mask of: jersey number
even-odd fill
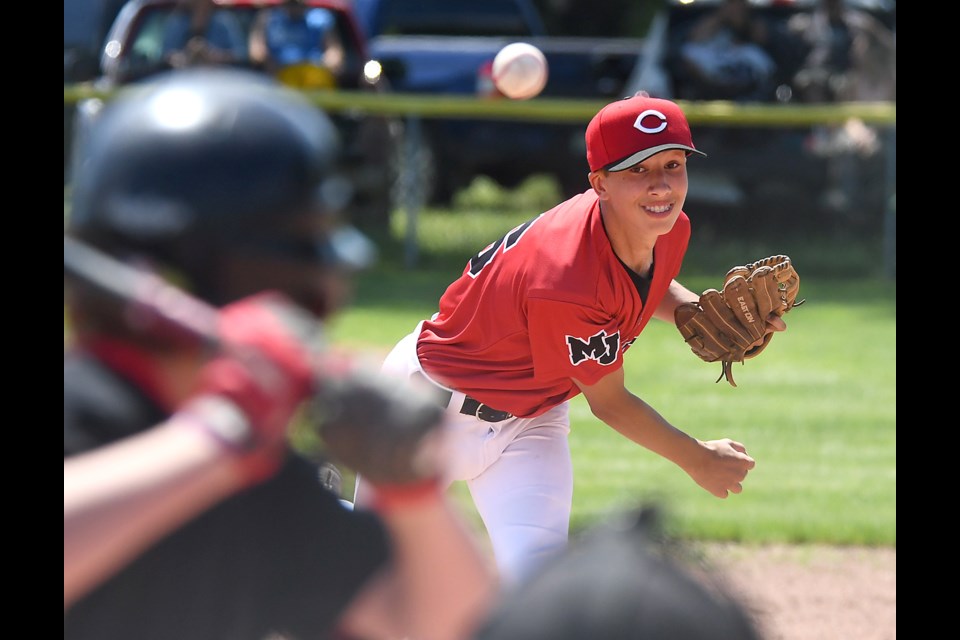
[[[524,234],[540,216],[539,216],[516,227],[503,237],[490,245],[470,260],[470,267],[468,273],[472,278],[476,278],[481,272],[494,258],[500,248],[505,252],[512,248],[520,239]]]

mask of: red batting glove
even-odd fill
[[[272,475],[286,452],[287,428],[299,407],[312,393],[314,374],[312,365],[313,357],[310,342],[319,326],[312,317],[279,294],[267,293],[247,298],[221,309],[219,320],[221,351],[201,372],[198,391],[188,410],[193,414],[194,422],[208,431],[238,457],[241,471],[250,484]]]

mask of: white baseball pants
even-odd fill
[[[524,578],[544,561],[564,548],[567,542],[573,490],[573,471],[568,439],[570,427],[568,403],[564,403],[535,418],[510,418],[497,422],[485,422],[476,416],[460,414],[465,395],[452,389],[452,395],[446,413],[450,456],[446,470],[448,485],[454,481],[465,481],[473,501],[488,533],[499,572],[504,583],[513,583]],[[383,362],[383,373],[406,378],[421,370],[416,353],[416,341],[421,329],[419,324],[416,329],[397,344]],[[359,507],[369,503],[369,487],[358,477],[355,501]]]

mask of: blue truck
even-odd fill
[[[600,38],[548,36],[541,16],[533,2],[521,0],[354,0],[354,12],[366,35],[371,56],[380,62],[392,91],[408,93],[471,95],[498,98],[489,73],[495,53],[511,42],[523,41],[537,46],[546,56],[550,74],[542,98],[616,99],[621,96],[642,51],[642,38]],[[555,123],[469,118],[426,118],[421,123],[421,150],[417,171],[428,203],[448,204],[455,193],[481,174],[510,189],[536,173],[553,176],[565,198],[588,188],[584,135],[587,123]]]

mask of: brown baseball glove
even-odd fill
[[[775,316],[781,316],[806,301],[798,298],[800,278],[787,255],[775,255],[755,262],[733,268],[726,273],[722,290],[708,289],[701,294],[699,301],[682,304],[675,310],[675,322],[681,334],[696,356],[707,362],[722,362],[722,372],[717,382],[725,377],[731,386],[737,387],[732,372],[732,363],[758,356],[772,340],[773,332],[767,327],[767,320]]]

